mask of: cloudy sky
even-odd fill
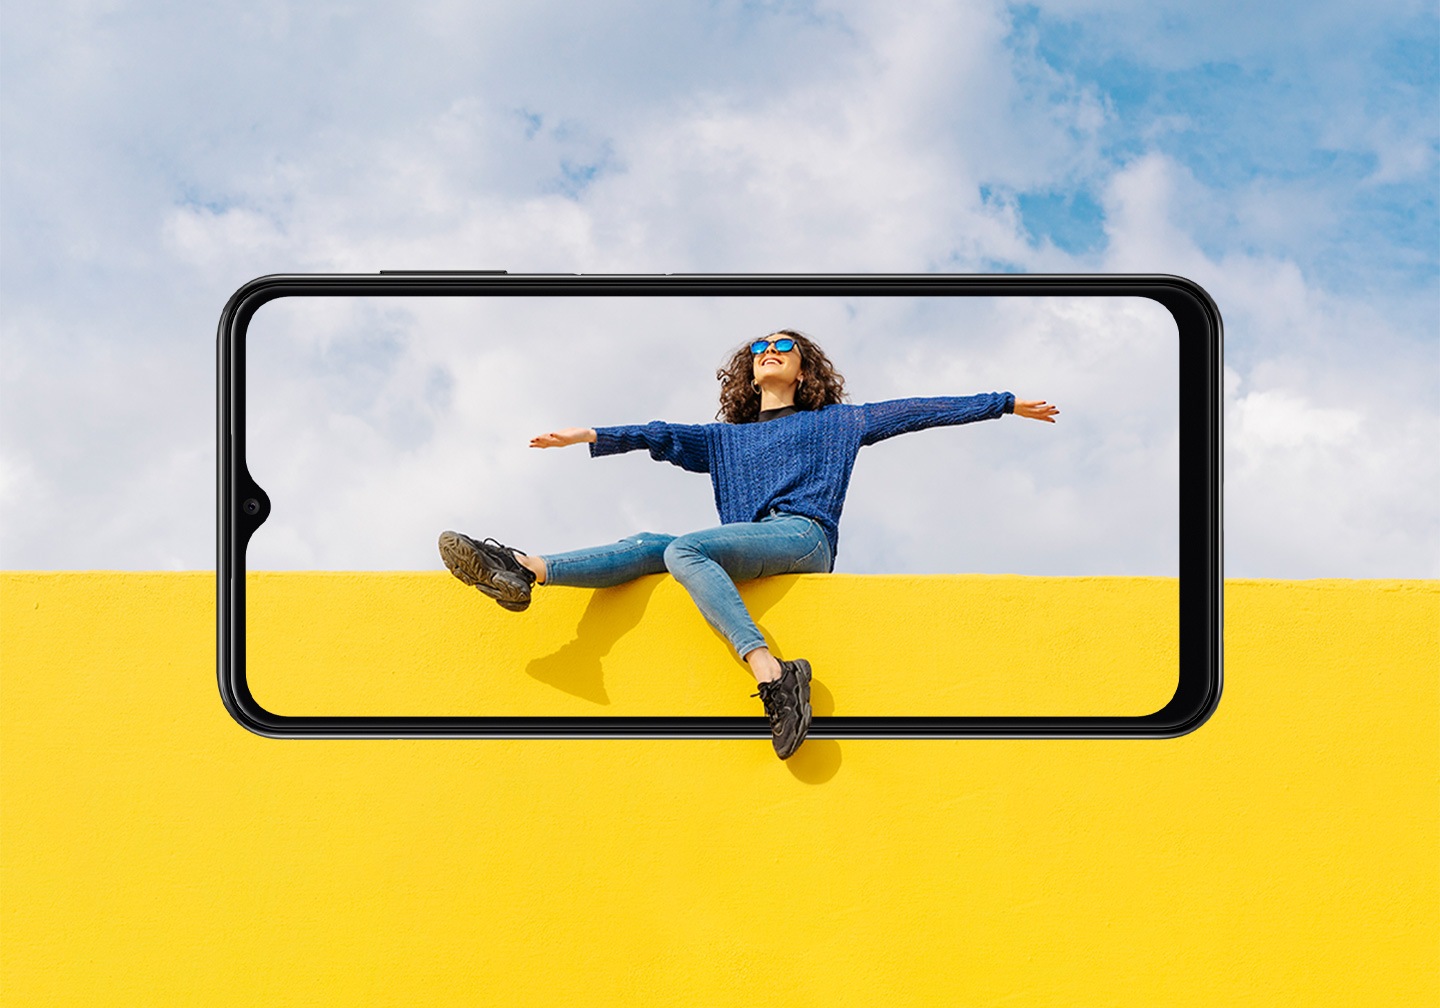
[[[508,298],[499,299],[283,299],[260,308],[247,337],[247,466],[275,507],[250,544],[250,563],[262,569],[413,569],[433,566],[438,529],[456,527],[543,554],[608,542],[638,530],[681,533],[717,524],[710,478],[652,460],[647,452],[591,460],[587,448],[530,449],[530,436],[560,427],[642,423],[660,417],[683,423],[716,422],[718,382],[714,374],[739,344],[786,325],[819,333],[854,402],[1021,388],[1020,397],[1062,403],[1063,425],[1007,417],[954,429],[915,431],[864,449],[852,477],[835,570],[854,573],[1177,574],[1178,333],[1166,309],[1143,298]]]
[[[0,568],[212,569],[214,564],[214,330],[233,289],[262,273],[501,267],[516,272],[1141,272],[1187,275],[1214,295],[1226,324],[1226,575],[1233,577],[1440,577],[1440,398],[1437,18],[1423,2],[1245,4],[1068,0],[1035,4],[723,3],[19,4],[11,0],[0,39]],[[526,450],[529,426],[712,419],[715,364],[745,333],[645,319],[648,370],[593,336],[467,351],[443,326],[474,306],[425,311],[355,306],[366,326],[316,319],[289,372],[294,409],[316,410],[315,382],[332,408],[274,443],[271,486],[290,478],[297,516],[257,535],[255,557],[271,566],[422,566],[437,523],[543,551],[616,538],[642,526],[675,533],[712,520],[705,479],[640,458],[589,460],[582,449]],[[1140,367],[1154,323],[1118,307],[976,308],[976,346],[935,360],[928,338],[875,310],[847,329],[819,308],[775,323],[810,326],[846,371],[855,399],[1007,389],[1061,403],[1062,425],[1000,423],[906,436],[862,452],[842,529],[841,570],[1166,573],[1164,388],[1122,424],[1103,416],[1102,350]],[[928,532],[954,485],[1001,489],[1005,508],[966,507],[964,523],[991,522],[937,559]],[[393,492],[382,523],[335,488],[362,470],[416,488],[413,511]],[[937,456],[953,465],[900,508],[883,492]],[[493,506],[486,494],[497,482],[533,505]],[[388,545],[343,554],[325,542],[379,538]],[[275,313],[274,339],[305,329]],[[868,341],[908,333],[887,357]],[[282,401],[261,421],[286,430]]]

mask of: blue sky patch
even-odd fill
[[[1090,194],[1082,190],[1074,192],[1033,192],[1016,194],[1015,201],[1028,236],[1036,245],[1046,240],[1067,253],[1080,254],[1099,250],[1105,243],[1103,210]]]
[[[1198,13],[1151,14],[1170,26],[1168,45],[1145,45],[1116,30],[1113,19],[1100,16],[1073,20],[1019,4],[1011,8],[1009,46],[1019,60],[1038,59],[1079,89],[1092,88],[1102,96],[1109,112],[1097,135],[1100,164],[1093,179],[1057,179],[1054,191],[1017,195],[1016,203],[1033,238],[1047,237],[1067,251],[1091,248],[1096,224],[1085,187],[1097,192],[1106,175],[1142,153],[1159,152],[1182,164],[1223,206],[1227,192],[1241,196],[1256,185],[1300,183],[1323,211],[1309,211],[1289,235],[1273,234],[1271,251],[1295,260],[1303,270],[1337,289],[1434,283],[1440,268],[1434,253],[1440,226],[1435,197],[1440,105],[1440,29],[1433,13],[1400,22],[1355,17],[1327,24],[1323,44],[1302,38],[1270,47],[1252,45],[1240,28],[1230,37],[1206,31]],[[1234,249],[1245,239],[1246,223],[1232,213],[1217,212],[1182,223],[1208,255]],[[1385,158],[1398,159],[1381,185],[1369,180],[1386,170]],[[1427,151],[1426,165],[1416,169],[1415,148]]]

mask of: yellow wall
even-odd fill
[[[537,590],[526,613],[511,614],[442,570],[435,574],[263,573],[249,575],[247,591],[247,677],[257,701],[272,712],[291,715],[759,716],[753,676],[671,577],[656,575],[604,592],[559,587]],[[1163,708],[1177,690],[1179,581],[1160,578],[1041,578],[961,576],[867,576],[826,574],[769,578],[741,585],[748,608],[781,657],[804,657],[813,665],[815,714],[825,716],[1145,715]]]
[[[214,679],[214,581],[211,574],[0,573],[0,992],[6,1005],[196,1004],[1375,1005],[1436,1003],[1440,929],[1440,583],[1233,581],[1226,586],[1226,689],[1218,711],[1198,732],[1172,741],[811,740],[786,764],[759,740],[275,741],[244,732],[222,710]],[[443,660],[423,688],[414,670],[362,663],[343,693],[318,665],[292,668],[272,649],[264,687],[295,714],[348,697],[417,698],[417,713],[646,713],[757,713],[743,671],[664,577],[600,595],[558,590],[509,624],[444,575],[336,575],[336,596],[305,611],[298,576],[272,575],[271,600],[302,599],[273,610],[319,640],[364,627],[370,656],[411,647],[416,631]],[[1017,656],[1018,692],[985,663],[891,661],[885,634],[905,631],[907,658],[948,647],[940,629],[988,596],[1013,600],[971,644],[1010,632],[1124,703],[1140,703],[1159,683],[1153,630],[1172,609],[1173,583],[1027,579],[906,578],[878,594],[873,579],[796,578],[751,598],[788,651],[816,662],[818,713],[875,713],[891,690],[934,711],[994,713],[1025,698],[1085,703],[1085,692]],[[1113,620],[1118,598],[1146,639],[1129,670],[1082,641],[1078,613]],[[471,635],[484,672],[464,676]],[[434,597],[415,620],[398,600]]]

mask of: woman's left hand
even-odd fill
[[[582,428],[574,427],[546,433],[533,437],[530,442],[530,447],[537,448],[558,447],[581,443],[596,441],[596,433],[593,428]]]
[[[1056,422],[1054,418],[1059,412],[1058,407],[1049,405],[1044,401],[1022,401],[1016,400],[1014,407],[1014,414],[1020,416],[1052,423]]]

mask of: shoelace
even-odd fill
[[[491,544],[501,555],[503,561],[517,572],[528,572],[515,556],[516,550],[488,537],[482,541],[482,545]]]
[[[772,720],[782,715],[787,708],[786,697],[783,690],[778,687],[781,680],[776,680],[772,682],[776,688],[769,691],[768,695],[758,692],[750,694],[751,697],[761,697],[766,713]]]

